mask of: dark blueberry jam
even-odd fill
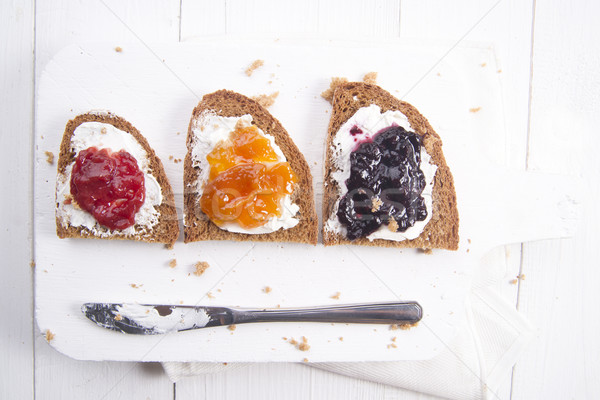
[[[358,126],[354,125],[350,130],[350,134],[353,136],[358,135],[363,133],[363,132]]]
[[[399,126],[392,126],[381,131],[374,136],[371,141],[362,143],[350,154],[351,170],[350,177],[345,181],[349,192],[340,200],[337,216],[339,220],[347,229],[347,238],[351,240],[367,236],[378,230],[381,225],[397,224],[397,232],[404,232],[416,222],[425,220],[427,212],[422,192],[425,187],[425,177],[420,167],[421,139],[418,135]]]

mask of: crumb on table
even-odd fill
[[[138,284],[140,285],[133,283],[132,283],[129,285],[133,288],[137,288],[136,289],[141,287],[144,285],[142,284]]]
[[[116,46],[114,50],[115,50],[115,52],[121,53],[123,51],[122,47],[118,46]]]
[[[177,261],[176,259],[172,259],[171,261],[170,259],[169,266],[171,268],[175,268],[177,265]]]
[[[375,85],[377,82],[377,77],[378,73],[376,72],[369,72],[364,75],[363,80],[364,83],[371,84]]]
[[[339,337],[339,341],[343,341],[345,339],[343,337]]]
[[[304,357],[303,362],[308,362],[309,361],[306,357],[305,359]]]
[[[519,279],[513,279],[508,282],[513,285],[517,284],[518,280]]]
[[[195,264],[195,269],[194,273],[196,276],[200,276],[211,266],[205,261],[200,261]]]
[[[52,341],[55,337],[55,334],[53,333],[48,329],[47,328],[44,335],[47,342],[48,342]]]
[[[36,264],[35,261],[32,260],[30,263],[30,267],[33,268],[35,268]]]
[[[206,296],[210,299],[214,299],[216,297],[211,293],[213,292],[207,292]]]
[[[117,314],[114,318],[116,321],[120,321],[124,318],[120,315],[122,314]]]
[[[330,87],[321,93],[321,97],[331,103],[333,99],[333,95],[336,88],[342,84],[348,82],[348,79],[344,77],[331,77]]]
[[[234,324],[230,325],[229,324],[228,329],[231,331],[235,331],[236,329],[236,325]]]
[[[340,299],[341,291],[340,293],[339,291],[334,294],[335,295],[330,296],[330,298],[338,300]]]
[[[482,107],[472,107],[474,108],[470,108],[469,111],[472,113],[476,113],[480,111]]]
[[[46,162],[51,165],[55,164],[54,163],[54,157],[55,159],[54,153],[49,151],[45,151],[46,158]]]
[[[264,60],[258,59],[254,61],[246,68],[247,69],[245,71],[246,75],[250,77],[256,69],[257,69],[264,65]]]
[[[263,292],[268,294],[269,293],[272,291],[272,288],[268,286],[266,286],[262,289],[263,291]]]
[[[168,250],[172,250],[174,248],[174,244],[172,243],[167,243],[169,244],[165,244],[165,248]]]
[[[259,103],[262,107],[268,108],[274,104],[275,100],[278,96],[279,95],[279,91],[277,91],[270,94],[271,95],[262,94],[255,96],[252,97],[252,99]]]

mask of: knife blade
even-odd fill
[[[80,309],[87,318],[104,328],[129,334],[154,335],[210,327],[245,323],[268,322],[308,322],[394,324],[413,324],[421,320],[423,313],[421,306],[413,301],[391,302],[296,308],[258,309],[207,306],[163,305],[104,303],[84,303]]]

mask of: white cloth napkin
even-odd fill
[[[533,336],[533,331],[528,322],[509,304],[488,286],[504,276],[505,266],[494,263],[486,263],[484,258],[483,265],[474,279],[470,297],[467,305],[467,318],[456,336],[439,355],[429,360],[418,361],[303,363],[310,366],[340,374],[390,385],[410,390],[452,399],[477,399],[494,398],[500,385],[510,372],[517,359]],[[166,362],[162,364],[170,379],[174,382],[186,377],[241,368],[253,364],[247,363],[192,363]]]

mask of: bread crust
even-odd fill
[[[341,83],[334,91],[332,104],[333,110],[329,125],[326,143],[323,212],[323,225],[329,219],[333,212],[341,189],[331,175],[337,170],[334,163],[333,140],[341,126],[361,108],[374,104],[380,107],[382,113],[391,110],[398,110],[407,117],[412,128],[423,140],[423,144],[432,161],[438,168],[434,179],[432,217],[420,236],[413,240],[395,241],[380,239],[370,240],[366,238],[361,238],[351,241],[340,234],[323,229],[323,240],[325,245],[351,244],[388,247],[432,249],[436,248],[457,250],[459,242],[459,219],[456,196],[453,178],[442,151],[442,140],[433,129],[425,117],[421,115],[415,107],[394,97],[390,93],[375,85],[358,82]]]
[[[86,122],[98,122],[112,125],[121,130],[131,134],[147,153],[151,173],[160,185],[163,199],[162,203],[156,207],[159,213],[158,223],[146,234],[127,235],[120,232],[114,232],[106,237],[99,237],[85,227],[63,226],[57,214],[56,219],[57,235],[61,238],[91,238],[115,240],[132,240],[173,244],[179,236],[179,226],[172,188],[165,173],[162,163],[146,140],[134,126],[124,119],[113,114],[101,112],[103,113],[90,113],[79,115],[67,123],[60,147],[59,159],[57,166],[58,175],[64,175],[67,167],[76,160],[77,153],[71,148],[71,139],[77,127]]]
[[[213,93],[205,95],[198,105],[194,108],[188,129],[187,142],[188,150],[184,162],[184,242],[211,240],[298,242],[313,244],[317,244],[318,234],[318,220],[316,214],[313,195],[312,177],[308,163],[279,121],[275,118],[263,107],[255,101],[238,93],[227,90],[220,90]],[[192,164],[192,149],[194,138],[192,129],[194,121],[205,111],[210,111],[221,117],[240,117],[246,114],[252,115],[252,123],[266,133],[272,135],[298,178],[298,182],[292,195],[292,202],[298,205],[300,222],[294,227],[287,229],[280,229],[274,232],[265,234],[247,234],[230,232],[217,227],[200,209],[199,201],[201,196],[201,189],[196,187],[201,168],[194,168]]]

